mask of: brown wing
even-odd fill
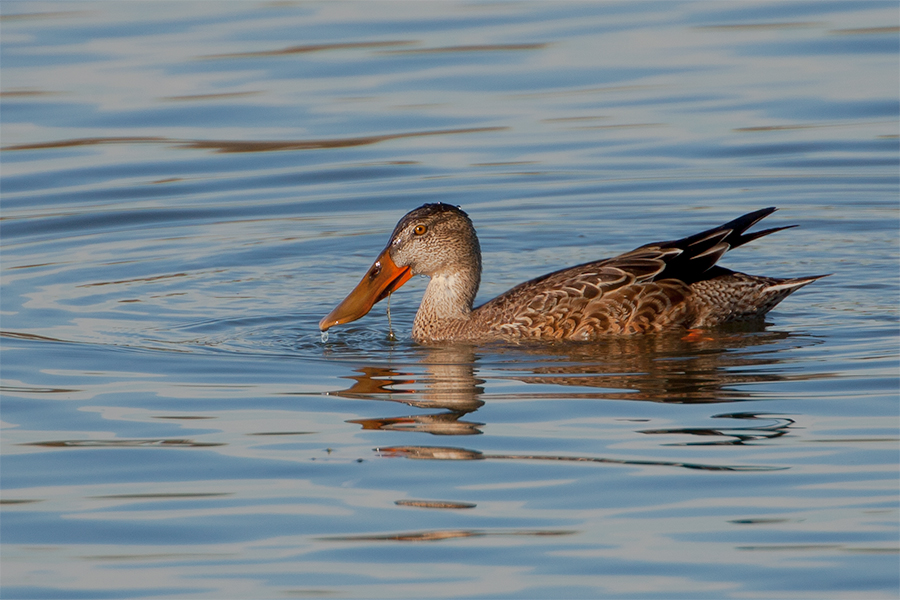
[[[499,333],[507,336],[570,339],[589,339],[605,333],[639,333],[664,329],[673,325],[689,323],[692,319],[690,303],[686,301],[691,294],[690,285],[726,270],[713,266],[729,249],[784,228],[775,228],[751,234],[743,232],[776,209],[766,208],[743,216],[721,226],[678,240],[648,244],[616,257],[567,268],[521,284],[475,310],[475,318]]]
[[[660,314],[682,304],[689,291],[685,285],[675,280],[654,282],[654,278],[665,269],[665,258],[675,253],[670,250],[651,250],[627,257],[619,257],[572,267],[519,285],[476,310],[476,317],[483,315],[489,318],[491,328],[504,335],[516,337],[532,337],[566,339],[590,339],[601,333],[634,333],[661,328]]]

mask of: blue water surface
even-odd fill
[[[3,2],[0,23],[0,211],[1,486],[2,598],[848,598],[895,598],[900,591],[898,491],[898,224],[900,177],[900,19],[895,2],[750,2],[444,3],[57,3]],[[477,226],[485,267],[478,303],[542,273],[700,231],[762,207],[778,206],[766,226],[798,225],[727,254],[727,268],[778,277],[830,274],[782,302],[762,326],[581,344],[428,348],[408,340],[425,281],[414,279],[390,298],[390,335],[385,303],[322,339],[317,322],[358,282],[405,212],[430,201],[461,205]]]

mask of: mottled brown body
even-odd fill
[[[413,325],[413,339],[423,343],[462,341],[517,340],[592,340],[602,336],[644,334],[679,328],[710,327],[726,323],[759,319],[792,292],[822,276],[784,279],[747,275],[718,267],[716,263],[728,250],[786,227],[745,234],[746,230],[776,209],[768,208],[748,214],[716,228],[678,240],[649,244],[619,256],[571,267],[525,282],[473,310],[472,305],[481,277],[481,253],[473,225],[464,211],[446,204],[429,204],[412,211],[401,220],[379,260],[397,269],[390,277],[404,281],[413,273],[432,277]],[[353,318],[344,318],[339,307],[319,324],[324,329]],[[365,278],[344,303],[362,291]]]

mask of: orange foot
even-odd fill
[[[713,341],[714,338],[708,337],[706,336],[704,331],[699,329],[688,329],[688,333],[682,338],[683,341],[694,342],[709,341]]]

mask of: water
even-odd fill
[[[896,2],[791,3],[4,3],[2,7],[2,558],[4,598],[565,597],[648,598],[892,598],[898,594],[898,80],[900,49]],[[802,290],[771,312],[766,327],[575,345],[424,348],[408,340],[424,281],[413,280],[391,298],[391,340],[385,304],[322,340],[316,323],[357,283],[405,211],[436,200],[462,205],[476,223],[485,255],[481,302],[540,273],[701,230],[763,206],[780,206],[767,225],[801,225],[728,254],[724,266],[772,276],[835,274]]]

